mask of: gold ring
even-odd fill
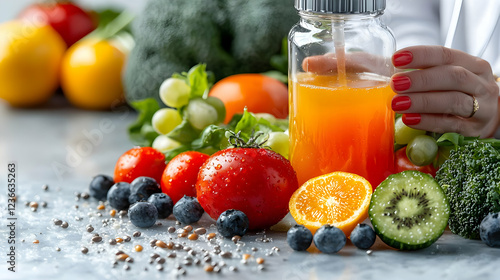
[[[473,100],[473,109],[471,113],[468,117],[469,118],[473,117],[475,113],[479,110],[479,106],[478,102],[474,96],[472,96]]]

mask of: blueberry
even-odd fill
[[[148,177],[142,176],[144,177],[139,177],[135,179],[131,182],[130,187],[131,194],[136,194],[137,196],[145,201],[153,194],[156,193],[161,193],[161,190],[159,185],[156,181],[156,180],[150,177]]]
[[[130,184],[125,182],[118,182],[113,185],[110,189],[107,194],[107,199],[111,207],[112,207],[118,210],[127,210],[127,209],[130,205],[129,201],[130,191]]]
[[[311,231],[304,226],[302,225],[295,225],[287,231],[287,242],[292,249],[298,251],[303,251],[308,249],[312,242],[313,238]]]
[[[324,225],[318,229],[314,235],[313,240],[315,245],[321,252],[330,254],[335,253],[341,250],[345,246],[346,242],[346,236],[341,230],[336,227],[332,225]]]
[[[500,216],[499,218],[500,213],[489,213],[482,221],[480,225],[480,237],[482,241],[491,247],[500,247]]]
[[[146,202],[137,202],[131,206],[128,212],[129,218],[133,225],[143,228],[149,228],[155,224],[158,217],[158,212],[156,208],[152,203]]]
[[[360,249],[369,249],[374,243],[376,239],[376,235],[374,231],[369,225],[365,224],[358,224],[351,233],[350,238],[351,242],[357,247]]]
[[[171,198],[167,195],[164,193],[154,193],[156,194],[152,194],[147,201],[151,203],[157,208],[158,212],[158,218],[160,219],[164,219],[171,215],[172,214],[173,208],[173,202]]]
[[[109,190],[114,184],[113,178],[109,176],[100,174],[100,175],[95,176],[90,183],[89,188],[89,194],[96,199],[101,201],[105,201],[107,197],[107,194]]]
[[[180,222],[184,224],[190,224],[199,221],[202,216],[204,212],[203,208],[201,206],[198,201],[195,197],[191,197],[184,195],[184,197],[179,200],[173,207],[173,213],[176,219]]]
[[[243,212],[238,210],[231,209],[223,212],[218,218],[216,223],[218,231],[221,235],[227,238],[230,238],[236,235],[243,236],[247,232],[249,225],[249,220],[247,216]]]
[[[147,198],[141,194],[133,193],[131,193],[128,199],[130,204],[131,205],[137,202],[143,201],[147,201]]]

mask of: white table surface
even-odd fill
[[[149,247],[149,242],[152,238],[183,242],[199,251],[203,248],[211,252],[214,244],[206,242],[203,238],[197,241],[189,241],[167,233],[167,226],[176,226],[173,217],[162,221],[162,225],[141,231],[142,236],[122,245],[108,245],[108,238],[130,235],[137,229],[129,223],[127,218],[118,219],[106,227],[102,227],[102,220],[110,218],[109,209],[102,211],[104,217],[97,217],[97,200],[75,200],[75,192],[85,192],[92,177],[97,174],[112,174],[115,162],[121,154],[132,147],[127,137],[126,128],[135,118],[135,113],[125,106],[114,112],[90,112],[69,107],[60,97],[44,108],[25,110],[12,109],[0,103],[0,205],[0,250],[1,254],[0,279],[198,279],[365,279],[500,279],[500,249],[489,248],[480,241],[467,240],[447,232],[434,244],[427,249],[411,252],[402,252],[391,249],[377,239],[370,255],[349,244],[337,254],[330,255],[311,252],[295,252],[285,243],[286,233],[266,231],[265,235],[272,242],[262,243],[263,233],[250,233],[242,238],[241,252],[236,252],[237,246],[228,240],[217,239],[223,251],[233,251],[233,258],[226,260],[214,254],[213,261],[227,263],[220,273],[206,273],[202,266],[185,266],[182,262],[187,253],[181,250],[175,259],[167,259],[163,272],[148,263],[150,254],[156,251],[165,258],[170,250]],[[9,238],[6,187],[7,183],[7,166],[8,162],[16,162],[17,182],[16,231],[15,235],[16,273],[8,271]],[[113,269],[114,253],[120,249],[128,253],[135,259],[127,272],[121,262]],[[92,224],[106,241],[98,244],[90,244],[91,234],[85,231],[86,224]],[[33,212],[23,204],[28,201],[48,202],[48,206]],[[213,220],[205,216],[195,227],[204,226],[213,232]],[[52,224],[53,217],[67,221],[70,225],[66,230]],[[240,262],[242,253],[251,253],[254,257],[245,265]],[[255,262],[256,257],[263,257],[265,261],[264,269],[260,270]],[[137,243],[144,246],[144,252],[134,252],[133,248]],[[178,275],[178,264],[184,268],[186,275]],[[86,256],[80,252],[82,245],[90,250]],[[237,266],[238,272],[229,271],[228,266]],[[49,186],[48,192],[41,189],[44,183]],[[32,243],[36,238],[40,244]]]

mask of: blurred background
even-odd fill
[[[134,12],[138,13],[142,10],[144,6],[147,1],[145,0],[77,0],[73,1],[79,4],[83,7],[87,9],[115,8],[119,10],[123,9],[127,9]],[[6,0],[0,0],[0,23],[12,19],[18,15],[21,10],[26,7],[30,4],[38,2],[37,0],[18,0],[14,1]]]

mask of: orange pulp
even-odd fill
[[[333,75],[319,75],[311,73],[301,73],[296,75],[296,80],[290,83],[290,161],[297,173],[300,186],[309,179],[335,171],[343,171],[357,174],[367,179],[374,189],[392,172],[394,163],[393,147],[394,143],[394,114],[390,105],[394,93],[391,89],[387,78],[372,74],[347,74],[347,85],[339,85],[337,77]]]

